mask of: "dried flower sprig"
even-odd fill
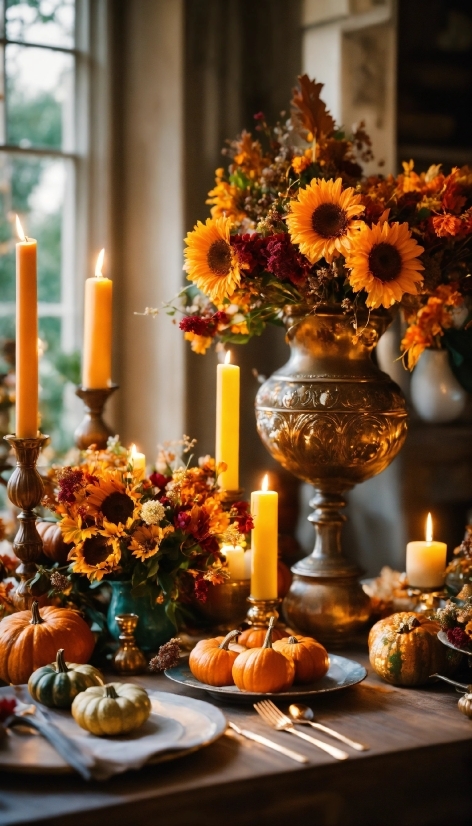
[[[154,673],[159,673],[167,669],[175,667],[179,662],[181,652],[180,645],[181,640],[178,638],[172,638],[171,640],[160,647],[157,655],[150,660],[149,665],[149,670]]]

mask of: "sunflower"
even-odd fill
[[[360,195],[355,195],[352,187],[342,191],[342,178],[335,180],[314,179],[306,188],[298,190],[298,198],[290,203],[291,211],[286,220],[292,242],[298,245],[300,250],[313,264],[323,257],[329,263],[338,255],[347,253],[358,230],[364,223],[356,218],[364,211]]]
[[[161,541],[169,534],[175,530],[171,525],[163,528],[153,524],[138,527],[134,533],[129,548],[135,557],[141,560],[144,560],[151,557],[158,552]]]
[[[119,471],[113,471],[87,486],[87,506],[90,513],[94,515],[100,515],[112,524],[129,526],[138,516],[137,505],[141,495],[136,489],[126,486]]]
[[[90,580],[100,580],[106,575],[113,572],[118,567],[121,556],[121,552],[118,541],[114,539],[108,539],[98,534],[95,534],[77,545],[69,555],[69,559],[73,562],[73,573],[79,573],[86,574]]]
[[[59,524],[63,537],[65,543],[77,544],[92,536],[96,529],[95,525],[90,526],[84,525],[82,518],[79,514],[76,518],[66,516],[62,518]]]
[[[185,241],[187,245],[184,253],[185,259],[184,270],[188,273],[187,278],[192,281],[215,303],[222,303],[225,298],[229,298],[239,285],[241,277],[241,268],[235,252],[229,243],[231,222],[231,218],[221,217],[216,219],[207,219],[205,224],[199,221],[194,230],[188,233]]]
[[[367,293],[366,306],[372,308],[377,308],[381,306],[388,308],[401,299],[404,293],[417,294],[417,288],[422,279],[421,272],[424,268],[418,256],[425,250],[412,238],[407,223],[399,224],[385,221],[370,227],[364,226],[350,252],[346,257],[346,267],[350,269],[349,282],[355,293],[365,288]]]

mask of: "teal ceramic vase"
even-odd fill
[[[112,594],[107,617],[108,629],[112,637],[118,641],[120,630],[116,622],[115,617],[120,614],[133,613],[138,615],[139,620],[135,634],[135,639],[138,647],[145,651],[156,651],[163,644],[176,634],[176,629],[167,617],[163,605],[151,605],[149,598],[145,596],[137,597],[132,595],[130,581],[112,581],[108,583],[112,590]]]

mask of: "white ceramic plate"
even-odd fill
[[[182,659],[177,666],[164,672],[168,678],[185,686],[202,690],[221,701],[226,700],[241,703],[253,703],[258,700],[268,697],[290,701],[296,698],[336,691],[356,684],[364,680],[367,675],[366,669],[360,664],[352,660],[330,653],[330,666],[326,675],[314,683],[306,685],[295,685],[285,692],[260,694],[256,692],[248,692],[239,690],[235,685],[222,687],[217,687],[202,683],[191,674],[188,664],[188,659]]]
[[[164,692],[148,690],[152,705],[150,720],[156,730],[156,754],[147,762],[155,763],[174,759],[211,744],[225,732],[227,723],[224,716],[220,710],[209,703],[191,698]],[[12,731],[5,739],[0,741],[0,771],[10,771],[40,774],[56,774],[69,773],[73,771],[42,736],[37,734],[23,734]],[[18,696],[19,692],[12,687],[0,688],[0,698]],[[116,749],[123,750],[123,740],[116,742]],[[22,687],[20,700],[28,702],[23,693],[27,687]],[[114,741],[110,737],[106,742],[111,745]]]

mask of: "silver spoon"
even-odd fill
[[[357,742],[327,727],[320,723],[314,721],[314,715],[311,708],[303,704],[291,704],[289,708],[289,714],[293,721],[300,724],[310,725],[315,728],[341,741],[347,745],[358,751],[364,751],[369,750],[369,746]]]

